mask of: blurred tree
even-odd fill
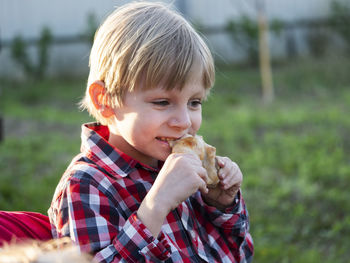
[[[248,59],[248,63],[253,66],[258,66],[258,27],[256,21],[254,21],[247,16],[246,15],[242,15],[239,20],[230,20],[227,25],[226,29],[230,32],[230,35],[233,41],[237,44],[246,52]]]
[[[326,53],[328,45],[329,45],[330,39],[328,32],[324,28],[320,27],[316,28],[311,28],[307,33],[306,38],[305,36],[311,55],[312,55],[316,58],[320,58],[324,56]]]
[[[50,30],[46,27],[44,27],[41,32],[40,38],[37,42],[38,53],[37,54],[37,63],[32,62],[28,54],[27,48],[28,48],[27,44],[21,36],[19,35],[14,38],[11,48],[11,53],[12,57],[18,64],[22,66],[27,75],[35,78],[39,78],[43,77],[46,72],[48,64],[49,58],[49,54],[48,50],[50,45],[52,41],[52,35]]]
[[[350,3],[348,0],[346,1],[334,0],[331,5],[331,9],[330,24],[334,32],[338,34],[345,42],[347,46],[347,50],[350,55]]]
[[[84,33],[84,37],[85,35],[87,39],[92,45],[93,42],[95,33],[98,27],[98,24],[97,19],[94,13],[89,13],[87,17],[87,27]]]

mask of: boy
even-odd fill
[[[90,71],[86,94],[82,104],[98,122],[82,125],[82,153],[74,158],[57,187],[49,212],[54,237],[70,236],[73,241],[79,245],[81,250],[95,254],[95,261],[104,262],[251,262],[253,253],[253,245],[249,230],[248,214],[240,190],[242,174],[238,166],[226,157],[218,157],[220,185],[210,190],[206,187],[207,174],[198,157],[190,154],[172,154],[168,141],[178,139],[188,134],[195,135],[201,125],[201,105],[214,82],[214,63],[209,50],[200,37],[182,17],[161,4],[141,2],[126,5],[118,9],[110,15],[97,31],[90,57]]]

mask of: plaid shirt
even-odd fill
[[[48,211],[54,237],[70,236],[72,240],[78,244],[81,250],[95,254],[95,259],[99,262],[228,262],[252,262],[253,246],[252,239],[249,233],[249,217],[241,193],[238,193],[234,205],[223,213],[213,207],[206,205],[198,192],[179,205],[176,209],[169,213],[165,220],[158,238],[154,238],[146,227],[138,218],[136,214],[140,204],[152,185],[161,166],[157,169],[142,164],[116,149],[107,142],[109,134],[107,127],[95,124],[87,124],[82,126],[82,141],[81,154],[75,157],[58,184],[51,206]]]

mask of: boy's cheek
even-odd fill
[[[194,135],[197,133],[200,128],[201,124],[201,121],[197,121],[199,122],[193,123],[193,124],[189,133],[189,134]]]

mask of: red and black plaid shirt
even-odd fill
[[[234,205],[223,213],[213,207],[206,205],[198,192],[191,196],[168,215],[161,229],[160,235],[155,239],[150,232],[138,218],[136,213],[142,200],[150,189],[156,177],[159,170],[142,164],[114,148],[107,142],[109,134],[107,127],[95,124],[88,124],[82,126],[82,151],[72,162],[58,184],[51,206],[48,211],[54,237],[70,236],[72,240],[78,244],[82,251],[87,251],[95,254],[95,259],[99,262],[215,262],[251,262],[253,254],[253,245],[251,236],[249,232],[249,217],[241,193],[238,193]]]

